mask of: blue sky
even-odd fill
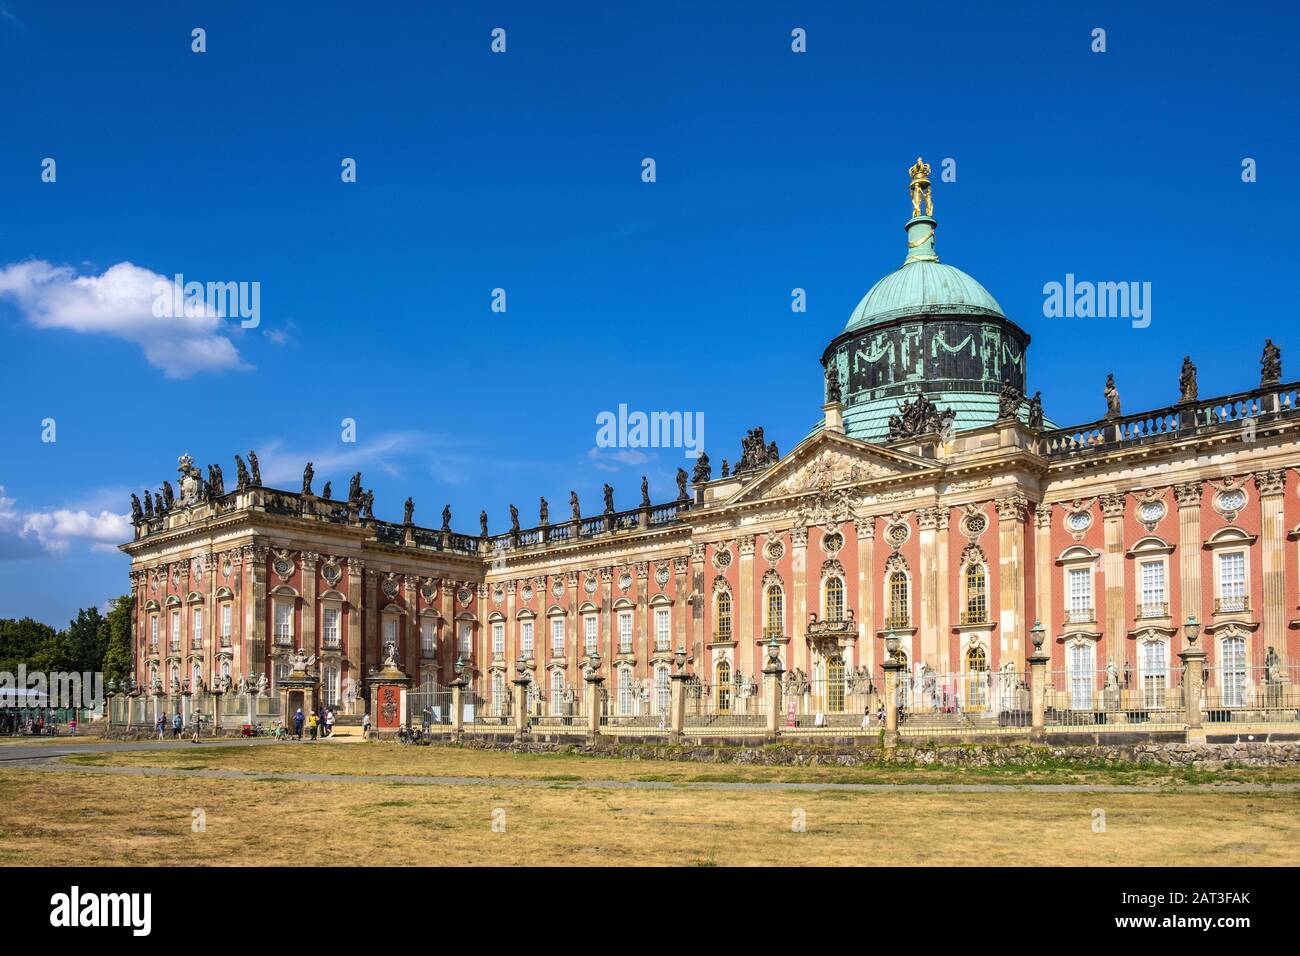
[[[529,523],[541,494],[562,510],[570,487],[594,510],[604,481],[631,507],[643,472],[657,501],[671,497],[681,451],[595,452],[595,415],[616,408],[703,412],[710,457],[736,459],[744,431],[759,423],[787,451],[821,414],[820,354],[866,290],[905,256],[906,169],[916,156],[956,159],[957,182],[935,184],[940,257],[977,277],[1032,336],[1028,381],[1063,424],[1100,417],[1104,374],[1114,370],[1127,411],[1173,402],[1182,354],[1194,354],[1204,397],[1253,387],[1264,337],[1281,343],[1286,367],[1300,358],[1294,327],[1297,196],[1293,5],[1037,4],[736,3],[283,5],[248,2],[99,4],[0,0],[0,616],[29,615],[57,624],[127,588],[127,559],[113,549],[131,491],[157,487],[187,450],[203,465],[255,447],[274,483],[296,489],[305,460],[340,493],[357,467],[376,492],[376,514],[396,521],[408,493],[426,525],[450,502],[458,529],[474,530],[482,507],[501,531],[513,500]],[[151,274],[261,283],[261,326],[150,329],[114,313],[114,283]],[[1043,285],[1065,277],[1152,282],[1152,324],[1042,317]],[[340,182],[342,158],[357,159],[358,182]],[[207,30],[207,53],[191,53],[191,28]],[[792,288],[807,289],[808,312],[791,313]],[[807,54],[790,52],[793,28],[807,30]],[[357,420],[357,443],[340,441],[342,418]],[[1258,183],[1240,181],[1244,157],[1257,160]],[[494,27],[506,29],[507,53],[489,51]],[[656,159],[657,183],[641,182],[642,158]],[[1093,28],[1106,29],[1107,52],[1090,52]],[[57,182],[41,182],[43,158],[57,160]],[[489,310],[496,287],[507,290],[507,312]],[[56,420],[57,442],[41,442],[45,418]]]

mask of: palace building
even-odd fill
[[[264,687],[273,692],[299,649],[314,658],[319,701],[355,715],[366,706],[367,676],[388,661],[419,686],[445,686],[461,669],[482,712],[504,711],[517,667],[530,672],[539,716],[572,699],[593,656],[608,676],[606,707],[611,715],[662,715],[668,706],[670,673],[679,648],[718,712],[742,706],[773,649],[782,661],[788,692],[816,695],[818,711],[849,711],[864,687],[878,687],[888,637],[896,640],[908,687],[928,687],[962,708],[985,706],[996,674],[1018,683],[1038,635],[1068,706],[1085,710],[1106,688],[1151,706],[1176,685],[1190,618],[1199,625],[1207,686],[1228,709],[1264,682],[1290,681],[1287,668],[1300,646],[1299,384],[1282,384],[1279,349],[1266,342],[1260,377],[1230,396],[1198,397],[1195,368],[1186,361],[1170,406],[1134,414],[1122,410],[1114,382],[1107,383],[1103,417],[1064,428],[1045,418],[1039,397],[1026,395],[1030,336],[979,282],[938,258],[928,165],[911,168],[912,207],[902,265],[872,286],[822,353],[825,398],[818,426],[783,457],[759,428],[743,440],[735,467],[715,470],[705,454],[689,476],[679,470],[677,499],[629,509],[583,513],[575,496],[558,519],[544,504],[539,524],[492,535],[452,531],[447,510],[439,527],[416,525],[409,499],[403,522],[379,520],[357,474],[345,498],[317,491],[310,464],[299,491],[264,487],[253,454],[229,491],[219,466],[202,472],[182,456],[179,486],[134,504],[135,539],[128,543],[136,612],[135,687],[160,696]]]

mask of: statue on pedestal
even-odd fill
[[[641,483],[641,507],[649,507],[651,503],[648,488],[648,480],[646,476],[642,476]]]
[[[579,498],[576,492],[571,490],[569,499],[571,508],[571,514],[572,520],[577,521],[581,519],[580,511]]]
[[[1121,409],[1120,396],[1115,383],[1113,373],[1109,373],[1107,379],[1103,392],[1107,405],[1106,419],[1111,419],[1120,417],[1122,413]]]
[[[610,484],[605,483],[603,487],[605,514],[609,514],[615,511],[613,499],[614,490]]]
[[[248,453],[249,464],[251,471],[251,484],[254,486],[261,486],[262,480],[260,470],[260,465],[256,453],[251,450]]]
[[[707,482],[711,480],[711,468],[709,458],[707,454],[702,452],[695,465],[692,476],[692,483],[696,483]]]
[[[243,459],[240,455],[236,454],[234,457],[236,463],[237,473],[237,491],[241,492],[247,489],[251,483],[248,469]]]
[[[539,522],[541,525],[545,525],[549,524],[549,507],[548,503],[544,497],[540,497],[539,516]]]
[[[489,536],[488,531],[488,518],[486,510],[482,510],[480,514],[480,519],[481,537],[486,538]]]
[[[1189,356],[1184,357],[1179,379],[1180,395],[1179,403],[1195,402],[1198,396],[1197,371]]]
[[[314,474],[314,468],[313,463],[309,461],[304,469],[300,494],[304,497],[313,496],[312,485]]]
[[[509,508],[511,524],[511,532],[518,533],[520,529],[518,508],[514,505],[510,503]]]
[[[451,510],[449,504],[444,506],[442,513],[442,525],[441,530],[445,532],[450,532]]]
[[[414,507],[413,498],[408,496],[404,504],[404,514],[403,523],[406,525],[413,525],[413,515]]]

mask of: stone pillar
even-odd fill
[[[739,589],[737,614],[733,621],[733,638],[736,642],[734,666],[737,674],[743,669],[752,672],[753,657],[745,658],[753,653],[755,635],[753,624],[755,617],[754,588],[754,570],[755,536],[750,534],[741,536],[738,543],[739,561]],[[761,630],[757,633],[761,638]]]
[[[457,740],[462,736],[464,729],[463,693],[465,682],[464,677],[459,677],[450,682],[452,699],[451,707],[452,711],[451,718],[452,735]]]
[[[808,531],[807,527],[796,527],[791,530],[792,582],[791,593],[792,615],[790,619],[789,639],[790,657],[787,662],[793,668],[802,663],[806,673],[812,674],[811,653],[806,641],[800,642],[796,640],[796,634],[801,633],[808,623],[808,594],[807,553]],[[795,650],[801,643],[803,652],[798,662],[794,656]]]
[[[320,655],[320,646],[318,642],[316,625],[317,569],[319,554],[312,551],[302,551],[301,555],[302,567],[302,595],[301,634],[297,643],[309,654]]]
[[[1187,647],[1178,654],[1183,663],[1183,689],[1188,743],[1204,743],[1205,736],[1202,724],[1201,702],[1202,680],[1202,667],[1207,655],[1205,650],[1195,645],[1195,636],[1188,634]]]
[[[1041,503],[1036,510],[1035,583],[1035,608],[1034,615],[1037,621],[1045,623],[1050,630],[1054,619],[1052,610],[1053,558],[1051,551],[1051,526],[1053,507],[1051,503]]]
[[[1047,669],[1050,658],[1039,646],[1029,658],[1031,699],[1031,736],[1036,739],[1041,738],[1045,732],[1045,708]]]
[[[1200,515],[1202,491],[1200,480],[1176,485],[1174,491],[1178,505],[1180,596],[1180,608],[1176,611],[1171,608],[1171,614],[1175,619],[1193,617],[1198,621],[1202,619],[1204,610],[1201,605],[1201,552],[1202,544]]]
[[[874,545],[875,517],[861,517],[856,520],[857,535],[858,583],[857,616],[860,631],[858,663],[874,669],[874,642],[872,638],[875,626],[874,601]],[[793,626],[789,636],[793,637]]]
[[[266,618],[266,565],[267,549],[263,546],[254,546],[245,549],[245,561],[247,566],[252,599],[245,602],[246,614],[246,635],[248,650],[248,669],[244,673],[253,681],[266,672],[267,651]]]
[[[938,508],[929,507],[919,510],[917,516],[920,549],[919,568],[919,660],[943,673],[939,652],[940,640],[937,625],[938,592],[940,584],[937,561],[936,532]],[[945,588],[948,582],[945,577],[942,583]]]
[[[883,663],[886,705],[885,744],[888,748],[894,746],[897,740],[899,675],[903,668],[903,664],[891,656]]]
[[[1129,661],[1125,627],[1126,614],[1125,557],[1123,526],[1126,501],[1124,494],[1106,494],[1099,497],[1103,519],[1104,550],[1102,564],[1105,580],[1105,603],[1104,632],[1107,643],[1108,657],[1115,660],[1117,668],[1123,674],[1126,664],[1136,663]]]
[[[679,670],[670,674],[670,740],[674,742],[681,742],[684,730],[684,722],[686,691],[685,685],[688,675],[684,670]]]
[[[600,736],[601,716],[601,687],[605,679],[593,668],[589,669],[585,676],[586,686],[587,729],[589,739],[594,739]]]
[[[1285,592],[1286,570],[1286,529],[1284,514],[1284,493],[1286,481],[1286,469],[1260,472],[1254,478],[1260,497],[1261,514],[1262,606],[1258,611],[1261,622],[1262,645],[1260,657],[1254,657],[1251,662],[1258,666],[1262,663],[1269,647],[1276,649],[1280,657],[1286,660],[1286,617]]]
[[[947,506],[942,505],[935,508],[936,524],[937,568],[937,603],[935,617],[938,636],[939,655],[937,665],[941,674],[961,669],[956,661],[949,659],[950,637],[952,633],[951,604],[949,527],[950,513]]]
[[[528,687],[532,682],[528,672],[521,667],[512,682],[515,688],[514,695],[514,703],[515,709],[514,720],[515,732],[517,739],[525,736],[529,725],[528,702]]]
[[[1000,596],[999,629],[1000,654],[997,667],[1009,661],[1019,670],[1024,659],[1025,605],[1024,583],[1025,579],[1024,555],[1025,519],[1028,501],[1022,494],[1016,493],[995,501],[999,522],[999,592]]]
[[[766,684],[765,688],[767,712],[766,717],[766,736],[769,741],[774,741],[778,738],[782,705],[781,680],[784,670],[779,654],[779,646],[774,639],[768,646],[767,663],[763,670]]]

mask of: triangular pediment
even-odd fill
[[[937,473],[941,470],[934,462],[845,436],[836,432],[822,431],[806,439],[789,454],[758,477],[748,482],[727,500],[726,505],[827,494],[833,490]]]

